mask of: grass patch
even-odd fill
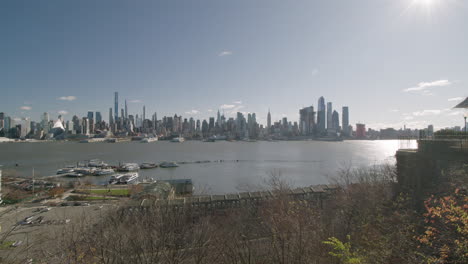
[[[7,249],[11,248],[11,247],[14,243],[14,241],[6,241],[1,244],[0,245],[0,250]]]
[[[97,190],[89,190],[88,192],[92,194],[104,195],[113,196],[129,196],[129,190],[127,189],[99,189]]]

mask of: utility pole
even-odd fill
[[[35,172],[33,167],[32,172],[32,189],[33,195],[34,197],[35,189],[35,180],[34,176],[35,178]]]

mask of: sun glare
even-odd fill
[[[434,2],[434,0],[415,0],[415,3],[419,5],[427,6],[431,6]]]

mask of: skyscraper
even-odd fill
[[[94,113],[92,111],[88,111],[87,116],[88,120],[94,119]]]
[[[333,125],[332,114],[333,116],[332,102],[328,102],[327,105],[327,129],[333,129]]]
[[[146,120],[146,109],[144,105],[143,108],[143,121]]]
[[[271,118],[270,109],[268,110],[267,121],[267,130],[269,134],[271,127]]]
[[[300,118],[299,127],[300,131],[303,136],[309,136],[313,134],[315,126],[315,114],[313,106],[309,106],[311,107],[306,107],[302,109],[301,108],[299,112],[300,114]]]
[[[325,101],[323,96],[321,97],[320,97],[318,101],[317,114],[317,124],[319,133],[321,133],[325,132],[326,128],[326,124],[325,105]]]
[[[118,92],[115,92],[115,96],[114,109],[114,119],[117,123],[118,117]]]
[[[111,124],[111,126],[114,122],[112,112],[112,108],[109,108],[109,124]]]
[[[96,119],[95,117],[96,123],[101,123],[102,121],[102,117],[100,112],[96,112]]]
[[[125,119],[128,119],[128,113],[127,102],[125,99],[125,117],[124,115]]]
[[[345,105],[342,109],[342,129],[343,133],[345,136],[349,136],[350,135],[349,126],[349,108],[346,106]]]
[[[332,130],[335,132],[339,132],[340,128],[339,121],[339,113],[337,111],[333,111],[332,116]]]

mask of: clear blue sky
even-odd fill
[[[109,106],[113,108],[113,91],[119,91],[122,107],[124,98],[128,98],[130,113],[140,113],[144,103],[148,113],[157,112],[159,117],[176,113],[201,119],[215,114],[217,109],[225,108],[226,116],[233,116],[233,111],[256,112],[260,122],[264,124],[269,107],[275,120],[285,115],[292,121],[297,121],[299,107],[312,105],[316,108],[318,98],[322,95],[336,107],[350,106],[351,123],[363,122],[375,128],[390,126],[424,127],[432,123],[437,127],[463,125],[463,112],[451,109],[461,97],[468,96],[468,0],[326,0],[282,1],[264,0],[212,1],[102,0],[45,0],[39,1],[5,0],[0,2],[0,110],[11,116],[39,119],[42,112],[48,111],[54,119],[60,111],[65,111],[67,120],[74,114],[85,117],[87,110],[100,111],[107,120]]]

